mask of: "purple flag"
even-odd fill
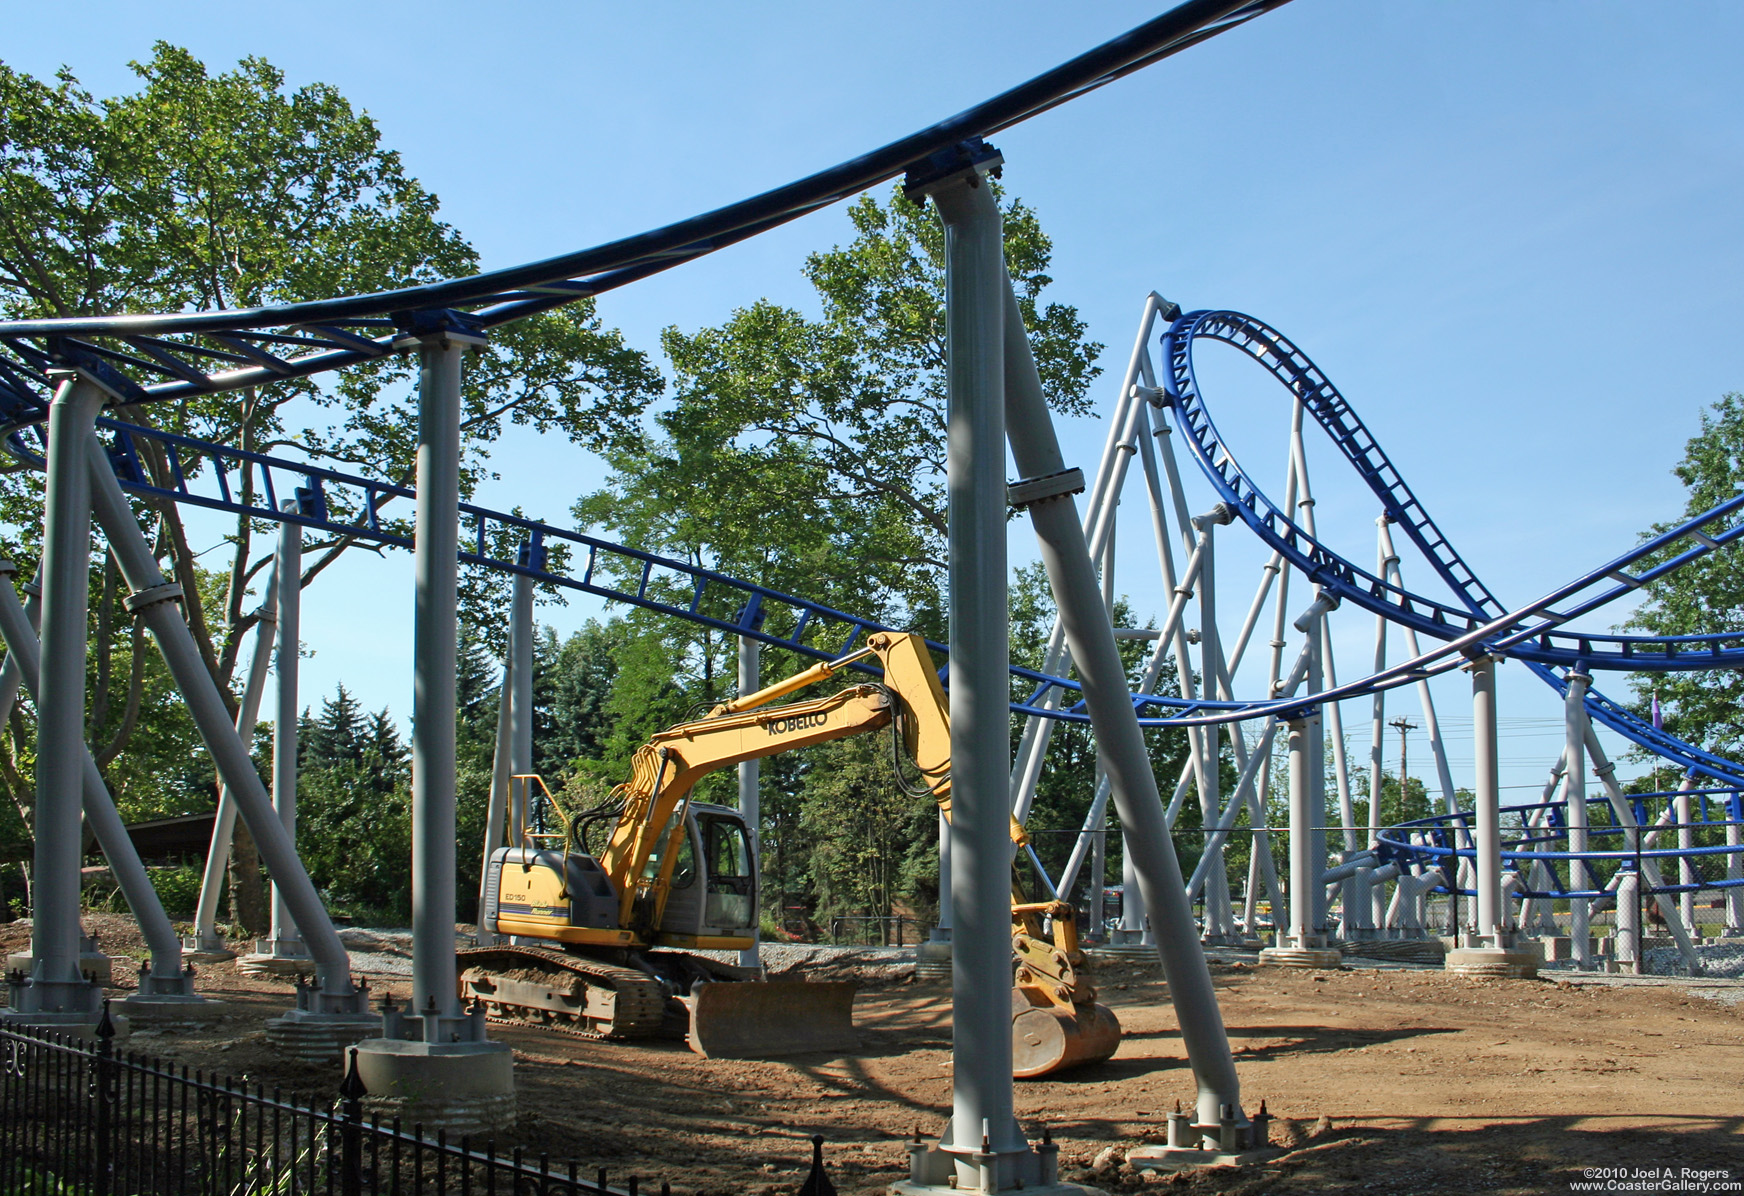
[[[1662,730],[1663,726],[1662,721],[1661,707],[1656,693],[1652,696],[1651,714],[1653,727],[1657,730]]]

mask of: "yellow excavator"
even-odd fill
[[[737,810],[692,800],[693,787],[708,773],[745,761],[891,727],[913,774],[904,784],[931,795],[950,816],[950,736],[948,708],[929,650],[920,635],[879,631],[858,649],[661,732],[634,752],[631,779],[614,789],[606,806],[568,818],[561,835],[516,834],[489,859],[481,927],[511,938],[509,944],[460,952],[462,995],[483,1003],[492,1020],[532,1023],[587,1037],[634,1038],[684,1032],[693,1050],[708,1057],[750,1058],[859,1048],[851,1020],[855,983],[758,981],[756,970],[725,965],[695,952],[752,947],[758,912],[758,874],[747,827]],[[1012,907],[1014,1075],[1031,1078],[1112,1056],[1121,1030],[1113,1013],[1096,1001],[1077,939],[1074,909],[1064,901],[1028,901],[1014,878]],[[816,699],[771,705],[870,657],[883,669],[882,682],[853,685]],[[609,835],[596,854],[590,837],[609,826]],[[1013,845],[1027,847],[1027,837],[1013,820]]]

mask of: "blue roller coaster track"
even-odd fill
[[[1736,539],[1744,530],[1726,526],[1743,498],[1709,511],[1525,608],[1508,612],[1451,547],[1347,402],[1304,354],[1274,329],[1238,313],[1206,310],[1178,318],[1163,335],[1166,398],[1207,476],[1255,534],[1328,591],[1438,640],[1440,647],[1370,678],[1315,696],[1316,703],[1404,684],[1457,667],[1474,650],[1518,657],[1558,688],[1554,667],[1656,670],[1744,666],[1744,635],[1681,637],[1598,636],[1561,631],[1562,624]],[[953,170],[970,140],[1000,131],[1262,15],[1288,0],[1189,0],[1147,23],[979,105],[858,157],[733,204],[647,232],[524,265],[373,294],[227,311],[92,316],[0,322],[0,429],[15,454],[30,455],[20,432],[45,419],[51,369],[73,366],[96,374],[128,404],[186,398],[319,374],[387,356],[404,337],[447,327],[483,331],[634,282],[751,237],[912,170]],[[1250,481],[1216,432],[1193,374],[1192,346],[1204,338],[1243,348],[1299,397],[1458,599],[1458,606],[1399,588],[1347,561],[1299,528]],[[726,576],[509,514],[467,506],[474,533],[465,560],[680,616],[817,657],[837,654],[877,623]],[[118,471],[137,492],[268,519],[291,518],[329,532],[383,544],[407,544],[406,530],[380,517],[382,503],[412,494],[404,487],[137,428],[113,425]],[[1656,731],[1596,692],[1586,700],[1593,717],[1659,754],[1723,783],[1740,783],[1741,767]],[[1212,702],[1135,695],[1153,725],[1205,724],[1290,713],[1303,701]],[[1077,689],[1069,679],[1013,670],[1037,688],[1013,709],[1082,720],[1081,708],[1043,709],[1048,691]],[[245,459],[261,470],[267,506],[243,500],[226,479]],[[148,478],[133,442],[154,437],[174,464],[170,478]],[[275,511],[273,473],[299,478],[306,502],[296,515]],[[579,573],[556,567],[554,548],[580,555]],[[217,493],[200,490],[198,460],[213,464],[204,476]]]
[[[1743,494],[1648,540],[1520,611],[1509,613],[1451,546],[1347,400],[1299,348],[1258,319],[1231,311],[1198,311],[1180,315],[1160,336],[1165,369],[1162,401],[1173,409],[1193,457],[1218,493],[1253,533],[1327,592],[1441,641],[1444,647],[1377,675],[1317,696],[1322,700],[1384,689],[1386,678],[1412,679],[1455,668],[1468,652],[1487,651],[1518,659],[1561,695],[1567,683],[1555,670],[1667,671],[1744,667],[1744,634],[1662,637],[1563,633],[1558,627],[1744,537],[1744,524],[1731,519],[1744,505]],[[1403,529],[1465,609],[1391,584],[1336,553],[1267,498],[1218,433],[1197,380],[1192,349],[1201,340],[1231,345],[1259,364],[1295,396],[1372,491],[1389,519]],[[1629,740],[1691,772],[1728,786],[1744,786],[1744,767],[1667,734],[1594,689],[1583,703],[1591,717]]]

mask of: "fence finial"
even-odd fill
[[[823,1136],[814,1134],[811,1139],[813,1154],[810,1171],[798,1192],[797,1196],[836,1196],[837,1189],[826,1173],[823,1161],[823,1146],[825,1140]]]
[[[110,999],[105,997],[102,1002],[101,1015],[94,1032],[98,1037],[106,1042],[113,1039],[117,1032],[111,1017]]]
[[[367,1089],[358,1073],[358,1048],[354,1046],[349,1048],[347,1070],[340,1087],[340,1096],[348,1101],[357,1100],[367,1094]]]

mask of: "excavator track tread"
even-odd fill
[[[530,968],[576,977],[589,986],[605,988],[616,994],[615,1011],[610,1026],[602,1027],[582,1015],[495,1000],[480,994],[462,993],[484,1001],[488,1022],[512,1026],[525,1026],[589,1040],[615,1040],[672,1036],[665,988],[657,979],[638,969],[583,957],[535,948],[506,945],[463,950],[458,953],[458,968],[463,977],[468,970],[476,968],[498,973]]]

